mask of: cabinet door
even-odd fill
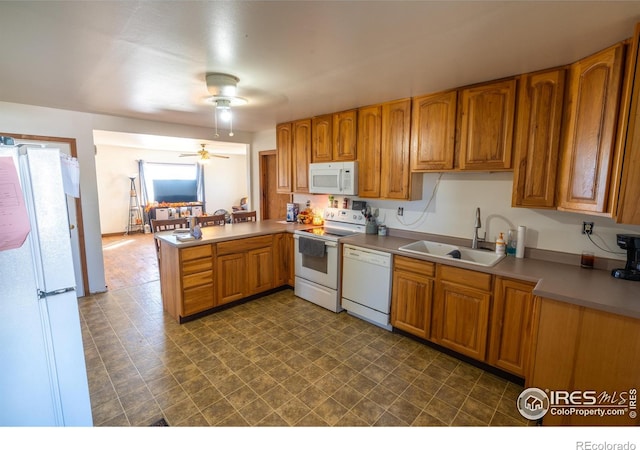
[[[431,314],[434,280],[425,274],[433,273],[433,263],[425,262],[402,257],[395,257],[394,262],[391,309],[391,322],[392,326],[427,340],[430,332]]]
[[[531,339],[531,327],[533,316],[533,305],[532,284],[497,277],[495,285],[492,308],[488,363],[492,365],[521,377],[525,377]]]
[[[273,255],[275,272],[274,270],[274,287],[286,285],[293,286],[293,277],[292,273],[293,267],[292,263],[293,259],[292,247],[291,247],[293,238],[291,233],[281,233],[273,235]]]
[[[511,168],[512,146],[516,91],[516,79],[490,83],[463,89],[460,94],[460,100],[458,110],[458,121],[460,129],[459,154],[459,167],[463,170],[503,170]]]
[[[382,104],[382,137],[381,147],[382,157],[381,161],[380,192],[382,198],[391,199],[410,199],[410,137],[411,115],[411,99],[396,101]]]
[[[629,75],[624,82],[628,97],[623,96],[624,101],[621,105],[622,112],[620,125],[623,131],[627,131],[627,136],[624,142],[624,160],[622,166],[616,217],[617,223],[640,225],[640,184],[640,148],[640,115],[639,111],[640,99],[640,70],[636,70],[640,63],[638,60],[640,43],[640,22],[635,27],[634,36],[629,47],[627,59],[629,64],[625,71]]]
[[[292,193],[292,123],[283,123],[276,126],[276,147],[277,185],[276,189],[278,193]]]
[[[333,114],[333,131],[333,161],[351,161],[356,159],[357,119],[357,110],[351,110]]]
[[[543,298],[539,298],[536,304],[537,314],[537,324],[534,331],[534,345],[531,374],[526,381],[526,385],[545,390],[576,391],[592,390],[599,394],[605,392],[610,395],[617,394],[617,400],[621,400],[620,394],[638,386],[638,374],[640,370],[640,320],[617,315]],[[544,425],[574,425],[591,426],[640,425],[640,417],[631,417],[627,414],[619,416],[608,415],[604,417],[571,415],[555,415],[548,413],[543,418]],[[604,404],[608,404],[606,398],[598,398]]]
[[[568,97],[562,148],[559,190],[560,200],[558,205],[560,209],[607,213],[611,167],[615,145],[616,129],[624,52],[623,44],[619,44],[575,63],[570,68],[568,83]]]
[[[364,198],[380,198],[381,159],[381,138],[382,108],[378,105],[358,109],[358,116],[357,146],[359,178],[358,195]]]
[[[308,176],[308,168],[311,156],[311,118],[294,122],[292,127],[293,141],[293,192],[298,193],[308,193],[309,189]]]
[[[311,162],[329,162],[333,159],[332,145],[333,141],[332,126],[332,114],[312,118],[312,153]]]
[[[280,255],[282,271],[284,284],[291,286],[294,286],[294,279],[295,275],[294,270],[295,266],[294,253],[294,241],[292,233],[283,233],[283,239],[280,248],[281,252]]]
[[[518,103],[518,112],[516,124],[514,176],[512,206],[518,206],[540,208],[555,208],[555,193],[564,91],[565,69],[554,70],[525,75],[521,78]]]
[[[247,295],[246,253],[239,253],[235,254],[229,254],[217,257],[217,272],[218,300],[218,305],[220,305],[243,298]]]
[[[274,284],[274,278],[273,255],[272,247],[263,247],[265,248],[255,249],[247,252],[246,258],[247,264],[246,268],[247,272],[248,291],[247,294],[250,295],[265,291],[273,288]]]
[[[433,304],[432,329],[431,336],[434,341],[441,345],[483,362],[486,356],[488,325],[491,295],[492,275],[446,265],[438,265],[436,291]]]
[[[454,168],[455,137],[456,129],[457,91],[449,91],[449,92],[433,94],[414,98],[412,107],[411,146],[411,171],[435,171],[450,170]]]

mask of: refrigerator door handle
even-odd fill
[[[69,288],[64,288],[53,291],[46,292],[39,290],[38,291],[38,297],[41,299],[48,297],[65,293],[75,291],[75,287],[67,287]]]

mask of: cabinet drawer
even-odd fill
[[[446,265],[438,265],[438,276],[441,281],[449,281],[461,285],[490,292],[492,284],[492,275],[488,274]]]
[[[193,287],[198,286],[209,283],[213,283],[213,273],[212,269],[207,271],[199,272],[194,274],[188,275],[182,277],[183,281],[183,289],[187,289]]]
[[[214,291],[213,284],[208,284],[206,285],[184,290],[183,297],[183,317],[185,317],[214,307]]]
[[[213,269],[213,261],[211,257],[187,261],[183,261],[182,266],[182,271],[183,275],[193,274],[198,272],[209,271]]]
[[[202,245],[200,246],[192,247],[181,249],[181,253],[182,261],[186,261],[201,258],[210,257],[212,254],[212,245]]]
[[[400,270],[409,272],[413,272],[424,276],[433,277],[435,274],[435,264],[431,262],[419,260],[419,259],[395,255],[394,258],[394,270]]]
[[[240,253],[263,247],[269,247],[272,245],[273,237],[272,235],[268,235],[264,236],[261,236],[250,238],[221,242],[217,244],[217,255],[223,255],[233,253]]]

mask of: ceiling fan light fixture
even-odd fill
[[[220,119],[224,122],[228,122],[231,120],[232,114],[230,103],[230,101],[225,99],[221,99],[216,101],[216,113],[219,114]]]
[[[230,127],[229,136],[234,136],[233,129],[233,114],[231,108],[235,106],[240,106],[249,102],[245,99],[237,96],[237,85],[239,78],[232,75],[220,73],[208,73],[206,76],[207,89],[212,96],[206,99],[206,101],[215,105],[214,117],[215,123],[215,138],[219,137],[218,130],[218,120],[229,123]]]

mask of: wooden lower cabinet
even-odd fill
[[[248,294],[251,295],[266,291],[274,287],[274,273],[273,250],[272,246],[255,249],[248,251],[246,256],[247,284]]]
[[[425,339],[429,337],[431,317],[432,300],[434,288],[435,263],[395,255],[394,260],[391,317],[391,326]]]
[[[484,361],[486,356],[487,343],[491,297],[492,275],[445,265],[437,265],[436,292],[433,303],[433,310],[431,339],[440,345],[480,361]]]
[[[280,233],[273,236],[274,241],[273,242],[274,276],[274,282],[276,286],[284,286],[282,285],[294,286],[294,248],[293,233]]]
[[[488,363],[501,369],[521,377],[525,376],[528,362],[533,314],[533,284],[500,277],[496,277],[495,282],[490,324]]]
[[[247,290],[246,281],[246,254],[244,253],[222,255],[218,257],[217,264],[217,276],[218,298],[217,305],[225,304],[243,298],[246,294]]]
[[[217,283],[218,289],[218,306],[270,289],[274,287],[273,255],[273,235],[268,235],[223,242],[216,244],[218,257]]]
[[[177,320],[213,308],[215,304],[215,250],[211,244],[180,249],[161,242],[160,251],[160,276],[163,306],[168,313]]]
[[[164,311],[179,322],[190,316],[210,310],[216,307],[285,285],[293,285],[293,235],[289,233],[276,233],[278,234],[253,237],[183,248],[172,246],[161,241],[160,252],[160,279]]]
[[[601,404],[621,402],[631,408],[631,396],[636,395],[640,385],[640,319],[631,318],[544,298],[537,298],[530,374],[526,378],[526,387],[535,387],[547,391],[595,391]],[[555,415],[548,411],[542,420],[544,425],[572,425],[591,426],[640,425],[640,417],[629,417],[630,408],[624,415],[582,416],[577,414]],[[608,402],[600,396],[604,392],[616,401]],[[636,399],[635,408],[639,408]],[[630,391],[635,388],[635,394]]]

